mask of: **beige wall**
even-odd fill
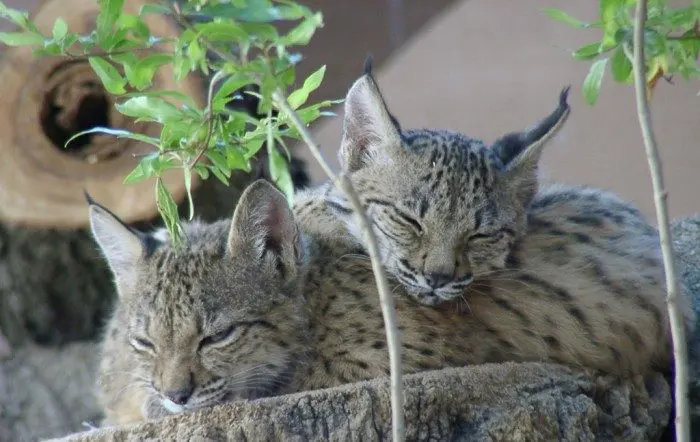
[[[323,9],[326,25],[305,50],[306,60],[300,67],[299,78],[324,63],[328,64],[327,78],[314,99],[341,96],[360,72],[364,54],[372,51],[377,59],[377,77],[392,110],[405,127],[431,127],[458,130],[490,141],[504,132],[524,128],[549,112],[555,104],[558,91],[563,85],[573,84],[570,102],[574,110],[564,130],[546,151],[543,161],[543,176],[551,180],[591,184],[612,189],[632,200],[649,215],[653,216],[651,189],[631,88],[615,84],[606,76],[600,100],[594,108],[586,105],[581,96],[581,84],[591,63],[574,61],[566,50],[596,40],[596,32],[577,30],[547,18],[539,12],[546,6],[563,8],[579,18],[594,20],[599,3],[591,1],[568,2],[549,0],[356,0],[307,0],[311,7]],[[683,216],[700,211],[700,96],[700,82],[686,83],[679,77],[675,85],[661,84],[654,97],[652,110],[663,157],[672,216]],[[313,128],[328,158],[334,162],[340,135],[342,110],[339,117],[325,120]],[[8,5],[31,10],[38,0],[8,0]],[[312,173],[317,181],[323,179],[322,173],[310,158]],[[391,53],[407,37],[411,39],[397,51]]]
[[[560,2],[540,0],[469,0],[456,2],[445,10],[378,69],[378,81],[392,111],[405,127],[431,127],[458,130],[490,141],[508,131],[524,128],[553,110],[561,86],[573,84],[570,101],[573,109],[566,126],[557,139],[548,146],[543,161],[543,176],[550,180],[589,184],[612,189],[634,202],[650,217],[654,214],[650,180],[638,125],[632,88],[615,84],[607,73],[600,99],[594,108],[582,101],[581,84],[591,63],[572,60],[567,50],[595,40],[595,31],[576,30],[548,18],[539,12],[546,6],[562,7],[580,19],[596,19],[598,2]],[[663,159],[672,216],[688,215],[700,211],[700,113],[699,81],[689,84],[678,78],[675,85],[661,84],[655,93],[652,110]],[[341,130],[341,117],[329,119],[315,127],[315,133],[328,158],[334,161]]]

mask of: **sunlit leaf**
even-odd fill
[[[127,100],[123,103],[116,105],[118,111],[127,116],[152,121],[157,121],[163,123],[175,120],[179,120],[181,115],[180,111],[172,104],[158,97],[150,96],[137,96]]]
[[[622,47],[618,47],[610,62],[610,67],[612,75],[615,81],[622,83],[626,83],[630,81],[632,77],[632,65],[625,53]]]
[[[180,101],[184,104],[192,108],[196,107],[194,100],[189,96],[181,92],[173,90],[150,90],[146,91],[142,91],[123,94],[122,97],[127,98],[141,96],[150,97],[167,98],[171,98],[175,100]]]
[[[58,17],[55,22],[52,31],[52,35],[55,40],[62,40],[66,35],[68,30],[66,22],[62,18]]]
[[[191,184],[192,186],[192,178],[191,171],[189,167],[185,166],[183,169],[184,178],[185,186],[188,202],[189,209],[188,214],[188,220],[192,220],[194,216],[194,201],[193,203]]]
[[[232,22],[210,22],[196,25],[195,28],[203,37],[212,42],[231,42],[239,40],[245,40],[248,38],[248,34],[239,26]]]
[[[323,79],[327,67],[324,65],[309,76],[304,82],[303,86],[289,95],[288,102],[294,110],[306,102],[310,93],[317,89],[320,85]]]
[[[282,39],[282,43],[290,46],[297,45],[307,45],[317,29],[323,26],[323,18],[320,12],[312,15],[306,18],[286,35]]]
[[[593,63],[583,83],[583,92],[586,102],[591,105],[595,104],[599,96],[606,64],[609,60],[606,58],[597,61]]]
[[[44,37],[40,34],[29,32],[0,32],[0,42],[1,42],[9,46],[23,46],[40,45],[44,43]]]
[[[98,41],[103,41],[112,34],[112,30],[114,25],[121,14],[122,8],[125,0],[99,0],[99,11],[100,11],[96,20],[96,29]]]
[[[162,179],[159,176],[156,183],[156,202],[158,209],[175,245],[182,245],[182,232],[179,220],[179,215],[177,210],[177,206],[172,196],[163,183]]]
[[[565,23],[573,27],[582,28],[586,27],[586,23],[580,21],[576,19],[567,13],[558,9],[552,8],[544,8],[543,10],[544,14],[551,18]]]
[[[601,52],[601,46],[600,42],[596,42],[581,47],[572,53],[573,57],[579,60],[587,60],[592,59],[598,56]]]
[[[132,132],[125,130],[115,129],[103,127],[93,127],[93,128],[79,132],[70,137],[65,144],[66,148],[72,141],[81,136],[88,134],[98,133],[116,136],[118,138],[125,138],[143,142],[154,146],[159,147],[160,140],[146,135]]]
[[[143,17],[144,16],[152,14],[163,15],[170,15],[170,9],[166,6],[162,4],[158,3],[148,3],[141,6],[140,10],[138,15]]]
[[[268,152],[270,176],[272,180],[285,195],[290,204],[293,200],[294,194],[293,182],[292,181],[287,162],[282,154],[274,147],[269,147]]]
[[[102,82],[105,88],[108,91],[113,94],[118,95],[125,93],[126,80],[123,78],[112,64],[104,59],[99,57],[89,57],[88,61],[90,65]]]

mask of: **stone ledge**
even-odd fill
[[[504,363],[436,371],[407,376],[405,380],[406,440],[480,440],[503,441],[558,440],[658,440],[668,420],[671,401],[669,385],[660,374],[652,375],[645,381],[610,383],[558,365],[531,363]],[[388,379],[384,378],[334,388],[243,403],[232,403],[141,424],[100,429],[72,435],[55,441],[76,442],[167,440],[210,441],[273,440],[307,441],[314,440],[346,440],[365,441],[390,439],[391,429]]]

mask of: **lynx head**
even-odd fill
[[[366,73],[353,84],[346,98],[343,134],[339,155],[342,168],[349,177],[373,221],[385,267],[406,286],[420,303],[431,305],[460,296],[472,280],[504,267],[514,242],[526,229],[526,209],[537,190],[537,166],[543,146],[562,125],[569,113],[567,101],[568,87],[561,92],[557,109],[530,129],[505,135],[490,146],[481,141],[458,133],[434,130],[402,130],[387,108],[370,70],[366,68]],[[347,226],[360,243],[364,238],[355,221],[351,206],[340,191],[332,189],[326,197],[327,204]]]
[[[125,318],[125,336],[139,363],[134,368],[134,379],[143,380],[149,390],[149,403],[157,402],[172,413],[237,399],[249,399],[283,392],[293,373],[295,365],[304,355],[308,320],[300,290],[303,277],[305,252],[304,245],[284,196],[267,182],[261,180],[254,183],[243,193],[230,222],[222,221],[212,224],[193,223],[185,225],[186,245],[174,249],[164,229],[150,235],[132,230],[106,209],[92,202],[89,209],[92,232],[114,274],[119,294],[117,317]]]

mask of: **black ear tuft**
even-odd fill
[[[371,53],[369,53],[366,57],[364,64],[364,74],[367,75],[371,77],[373,76],[372,69],[373,61],[373,57]]]
[[[83,193],[85,198],[88,205],[95,205],[97,204],[85,188],[83,188]]]
[[[559,105],[562,108],[569,108],[568,100],[568,96],[571,88],[571,85],[566,85],[562,90],[560,94]]]

